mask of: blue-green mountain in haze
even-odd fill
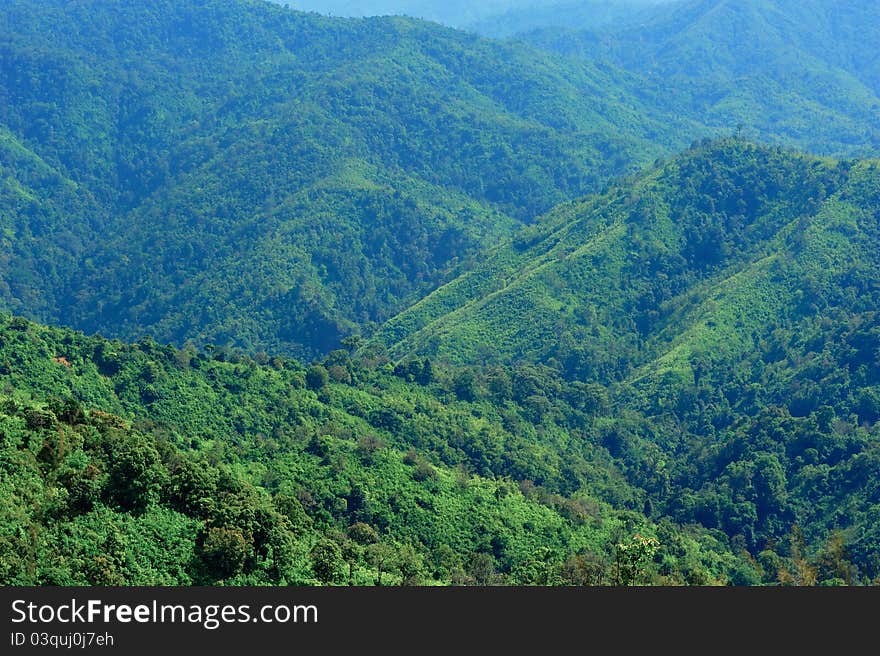
[[[617,29],[624,25],[642,23],[655,15],[659,16],[668,11],[669,5],[679,0],[556,0],[551,2],[530,4],[520,7],[513,7],[502,12],[468,23],[464,28],[483,35],[496,38],[512,37],[546,28],[561,28],[583,30],[593,30],[611,27]]]
[[[867,2],[698,1],[660,7],[630,20],[547,27],[505,42],[411,18],[334,19],[253,0],[6,0],[0,13],[0,583],[28,585],[239,584],[843,585],[880,583],[880,169],[878,154],[877,6]]]
[[[590,28],[633,18],[641,15],[649,8],[676,0],[487,0],[479,2],[464,0],[451,0],[444,2],[436,0],[285,0],[281,3],[296,9],[337,16],[359,17],[391,15],[404,15],[431,21],[493,37],[503,37],[548,26]]]
[[[880,42],[880,5],[872,0],[807,0],[800,2],[765,0],[693,0],[664,7],[638,24],[588,31],[552,28],[538,30],[525,36],[530,42],[571,57],[613,63],[643,77],[648,87],[663,87],[666,106],[711,127],[740,126],[749,137],[779,143],[792,144],[811,152],[852,156],[876,155],[880,146],[880,59],[872,44]]]

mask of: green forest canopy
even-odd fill
[[[409,19],[332,20],[258,2],[13,2],[0,14],[0,307],[0,412],[0,580],[5,584],[872,584],[880,577],[878,421],[880,417],[880,164],[857,156],[876,154],[876,72],[862,51],[845,49],[856,26],[867,35],[879,24],[872,4],[854,3],[836,17],[818,10],[811,24],[781,2],[689,3],[644,26],[644,49],[630,54],[619,47],[636,32],[572,35],[550,30],[528,36],[534,45],[497,42]],[[752,134],[834,156],[818,157],[747,142]],[[739,137],[699,141],[681,155],[669,156],[697,137],[729,132],[742,121]],[[754,39],[718,42],[726,20]],[[22,315],[114,338],[32,323]]]

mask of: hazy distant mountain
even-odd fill
[[[634,23],[641,23],[668,10],[669,5],[680,0],[555,0],[555,2],[535,3],[526,6],[513,8],[464,24],[463,27],[483,35],[500,38],[513,36],[544,28],[556,28],[592,30],[612,27],[616,28]]]
[[[557,0],[485,0],[478,2],[467,0],[282,0],[281,3],[302,11],[313,11],[325,14],[354,17],[402,15],[429,20],[455,27],[463,27],[469,24],[511,11],[553,5]]]
[[[812,152],[863,155],[880,154],[880,54],[868,44],[880,43],[880,4],[871,0],[807,0],[800,2],[765,0],[694,0],[662,8],[638,24],[595,31],[544,29],[526,36],[530,42],[568,56],[612,63],[644,77],[648,86],[666,89],[665,99],[693,119],[714,126],[743,126],[751,137],[793,144]]]
[[[548,26],[588,28],[604,25],[631,17],[649,6],[671,2],[676,0],[515,0],[486,0],[479,2],[463,0],[323,0],[283,0],[283,4],[299,9],[333,15],[358,17],[384,15],[404,15],[421,18],[472,31],[488,36],[501,37]]]

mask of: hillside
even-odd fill
[[[570,375],[610,382],[636,376],[641,368],[660,361],[673,368],[688,358],[676,345],[734,359],[753,347],[752,336],[801,319],[805,293],[837,295],[855,270],[861,285],[873,285],[877,253],[871,217],[876,209],[874,197],[853,195],[855,185],[875,184],[876,164],[823,160],[730,139],[698,145],[685,154],[593,197],[561,206],[505,246],[497,248],[486,262],[452,281],[382,327],[377,336],[396,358],[412,353],[436,355],[457,362],[553,362]]]
[[[461,398],[455,373],[420,363],[415,375],[339,351],[321,365],[308,368],[278,357],[260,362],[236,352],[177,350],[146,340],[130,345],[34,325],[20,318],[1,317],[0,336],[0,585],[377,584],[603,584],[720,582],[760,577],[759,570],[720,537],[700,528],[653,521],[641,514],[645,493],[626,482],[607,450],[585,432],[578,438],[566,428],[577,413],[561,399],[553,407],[572,416],[541,420],[516,403]]]
[[[740,126],[748,138],[793,146],[818,154],[853,156],[876,156],[880,150],[880,60],[873,49],[863,45],[880,41],[880,6],[871,0],[807,0],[799,3],[780,0],[691,0],[660,8],[635,25],[619,25],[592,31],[552,28],[535,31],[525,38],[531,43],[580,60],[610,62],[644,78],[646,86],[663,88],[667,111],[674,107],[683,115],[708,126]]]
[[[427,23],[402,19],[334,20],[248,0],[116,3],[12,0],[0,15],[0,225],[11,246],[0,279],[0,306],[49,322],[135,339],[147,332],[164,341],[231,344],[310,356],[331,350],[345,335],[370,329],[446,279],[450,270],[557,203],[591,190],[673,145],[690,130],[643,107],[628,75],[590,64],[562,64],[525,46],[492,42]]]
[[[355,0],[282,0],[282,4],[304,11],[311,11],[333,16],[358,17],[399,15],[423,19],[458,28],[462,28],[477,20],[489,20],[498,15],[509,11],[524,10],[551,4],[553,0],[484,0],[478,3],[467,0],[448,0],[441,2],[434,0],[373,0],[366,2]]]
[[[505,247],[498,248],[485,264],[443,287],[383,327],[379,333],[393,358],[429,357],[461,363],[479,362],[523,369],[538,366],[583,390],[583,403],[593,408],[595,385],[606,388],[614,416],[624,418],[606,445],[615,457],[655,452],[652,464],[623,465],[641,488],[669,493],[667,511],[679,522],[693,521],[739,535],[755,548],[779,539],[779,527],[795,521],[811,539],[835,528],[845,530],[863,554],[871,551],[876,493],[870,474],[830,473],[857,450],[868,449],[856,459],[873,472],[880,427],[880,336],[877,311],[880,291],[880,163],[820,159],[732,140],[701,144],[683,155],[603,194],[556,210]],[[760,469],[773,465],[774,501],[760,500]],[[816,500],[822,485],[831,485],[834,502]],[[477,368],[475,385],[493,386]]]
[[[163,342],[227,345],[311,358],[325,355],[350,334],[371,335],[387,321],[484,259],[483,254],[552,207],[589,193],[705,135],[729,134],[741,123],[742,134],[844,156],[878,153],[877,70],[869,50],[851,47],[857,28],[871,34],[877,13],[868,4],[853,4],[847,12],[818,12],[811,23],[791,9],[758,2],[672,5],[638,28],[606,33],[539,32],[532,41],[579,57],[561,57],[518,42],[496,42],[420,21],[398,18],[332,19],[255,1],[151,0],[120,8],[117,3],[13,0],[0,17],[0,112],[0,307],[36,320],[132,340],[148,334]],[[645,48],[623,47],[636,38]]]
[[[880,61],[868,46],[880,26],[878,8],[864,1],[689,0],[597,31],[542,29],[515,41],[497,41],[405,17],[339,20],[254,0],[46,0],[7,0],[0,15],[0,585],[879,585],[880,571]]]
[[[674,371],[689,376],[689,360],[697,351],[719,363],[736,362],[775,328],[789,328],[830,308],[852,313],[865,304],[864,292],[877,285],[876,194],[866,191],[877,186],[877,163],[825,160],[732,140],[701,144],[686,153],[602,194],[562,206],[504,246],[497,248],[486,262],[452,281],[382,327],[375,338],[397,359],[411,354],[430,355],[460,363],[548,363],[569,377],[606,382],[650,380]]]
[[[649,16],[660,15],[669,10],[666,6],[679,0],[549,0],[541,3],[530,3],[523,6],[515,6],[488,16],[473,20],[462,27],[476,33],[495,38],[509,38],[548,28],[563,28],[567,30],[587,30],[610,29],[619,30],[623,26],[635,23],[642,24]]]
[[[401,337],[388,362],[383,344],[353,341],[315,365],[222,347],[174,349],[147,338],[130,345],[4,316],[0,328],[0,431],[4,472],[0,521],[0,570],[5,583],[314,583],[791,584],[877,583],[880,515],[880,296],[880,163],[820,159],[730,139],[706,143],[602,194],[559,208],[465,276],[438,290],[379,333]]]
[[[269,584],[550,584],[557,585],[858,584],[878,582],[880,440],[880,315],[872,308],[846,318],[836,313],[805,323],[800,331],[778,329],[731,373],[710,365],[686,388],[664,379],[648,405],[633,389],[562,379],[544,366],[451,368],[427,359],[411,359],[394,366],[369,353],[334,352],[321,364],[307,367],[280,357],[253,358],[230,350],[178,350],[146,340],[129,345],[2,316],[0,327],[0,583],[32,585]]]

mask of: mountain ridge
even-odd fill
[[[57,277],[43,277],[50,264],[39,253],[57,251],[59,236],[37,230],[33,254],[12,266],[5,282],[21,296],[45,295],[33,317],[64,322],[89,331],[137,338],[143,330],[179,344],[187,339],[293,352],[305,358],[327,352],[348,334],[366,330],[445,279],[458,260],[474,256],[557,202],[585,192],[663,148],[656,141],[676,142],[676,122],[640,109],[634,81],[600,66],[558,64],[549,56],[519,45],[497,43],[426,23],[399,18],[351,20],[321,18],[258,2],[172,3],[157,0],[121,8],[112,3],[15,2],[0,20],[2,123],[15,138],[84,191],[87,206],[47,195],[45,212],[78,220],[86,267],[60,266]],[[243,305],[225,289],[243,280],[258,294]],[[10,291],[2,302],[19,313],[31,308]],[[335,246],[341,239],[352,247],[341,257]],[[602,98],[611,87],[624,99]]]
[[[741,125],[753,139],[797,147],[818,154],[865,157],[877,156],[880,124],[880,67],[869,51],[857,45],[880,33],[880,16],[875,3],[863,1],[844,3],[833,0],[813,0],[803,3],[780,3],[769,0],[747,0],[743,2],[722,2],[711,0],[691,0],[659,10],[641,25],[588,31],[544,29],[523,36],[528,42],[574,58],[610,62],[644,78],[647,85],[662,85],[667,91],[668,103],[694,120],[710,126]]]
[[[601,307],[621,293],[608,291],[615,285],[605,281],[620,280],[625,270],[636,271],[637,262],[644,267],[643,276],[654,276],[654,266],[685,266],[678,275],[691,276],[693,287],[683,286],[662,302],[679,306],[702,286],[714,279],[723,280],[744,272],[751,263],[786,252],[786,233],[805,230],[809,224],[796,205],[787,210],[780,207],[772,212],[786,212],[784,222],[773,228],[762,228],[759,223],[739,225],[738,208],[749,211],[743,203],[755,202],[755,193],[736,186],[736,179],[749,175],[753,181],[765,176],[790,175],[788,185],[806,185],[810,170],[822,171],[829,161],[750,145],[740,141],[730,140],[709,143],[636,178],[632,188],[624,185],[611,189],[608,194],[561,208],[546,218],[546,225],[536,224],[535,232],[540,235],[539,246],[529,245],[524,235],[519,235],[526,251],[532,248],[532,258],[519,256],[516,241],[496,250],[492,260],[441,288],[412,308],[390,322],[377,333],[377,340],[389,348],[392,357],[405,357],[407,353],[445,357],[452,356],[456,362],[479,361],[475,349],[480,342],[474,335],[494,335],[493,348],[505,362],[515,361],[524,348],[538,348],[541,360],[550,357],[567,330],[590,328],[576,318],[592,304]],[[667,205],[676,201],[651,189],[680,169],[691,168],[693,178],[680,178],[670,190],[676,195],[681,187],[708,184],[728,185],[732,214],[722,219],[702,215],[698,220],[715,223],[698,229],[709,230],[695,241],[693,232],[679,238]],[[623,294],[635,294],[638,288],[648,297],[620,301],[646,321],[644,329],[633,325],[622,329],[621,338],[640,341],[653,339],[649,324],[658,320],[650,315],[664,312],[663,305],[656,297],[655,283],[635,277],[630,283],[635,286],[628,291],[622,286]],[[699,269],[689,271],[686,259],[716,257],[721,264],[727,256],[722,249],[737,248],[730,239],[749,239],[757,250],[736,263],[730,274],[725,275],[722,267],[705,280]],[[773,158],[809,173],[800,178],[801,173],[783,174],[760,168],[752,169],[748,159],[756,155],[769,161]],[[830,192],[835,167],[849,170],[852,164],[832,164],[819,174],[827,179],[815,188],[824,202],[833,200],[834,194]],[[463,297],[457,306],[453,300],[459,287],[467,289],[469,279],[486,279],[486,293]],[[566,287],[566,280],[579,280],[581,275],[588,277],[602,292],[594,290],[578,297],[574,287]],[[529,306],[530,318],[506,316],[503,309],[505,301],[521,309]],[[713,171],[720,161],[737,159],[745,163],[744,168]],[[432,305],[451,308],[447,314],[442,311],[419,318]],[[497,335],[525,330],[522,337],[498,341]],[[857,165],[855,170],[869,173],[876,168],[876,161]],[[689,214],[701,211],[686,203],[674,212]],[[816,202],[799,190],[806,208]],[[529,329],[543,329],[544,338],[538,339]],[[549,330],[548,325],[562,325],[559,333]],[[504,348],[521,342],[523,346],[504,352]],[[779,221],[784,219],[768,217],[750,220]],[[548,312],[535,311],[548,303],[550,308]],[[620,308],[619,316],[626,317],[632,314]],[[712,196],[712,204],[726,202]],[[730,222],[731,228],[726,228],[718,221]],[[606,262],[606,268],[589,262]],[[736,233],[715,232],[732,228]],[[693,224],[685,229],[692,231],[699,227]],[[560,315],[559,309],[567,305],[568,309]],[[492,277],[492,270],[504,272]],[[674,278],[664,284],[675,285]],[[401,332],[403,324],[411,327]],[[627,265],[628,257],[636,258]],[[487,340],[481,348],[490,346]],[[712,175],[719,176],[713,183]]]

